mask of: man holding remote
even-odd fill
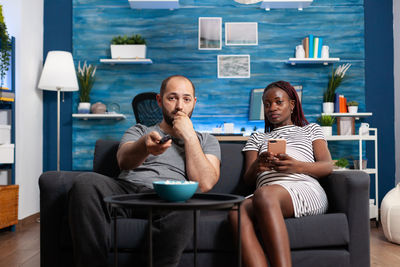
[[[138,124],[128,129],[122,138],[117,155],[118,163],[122,171],[118,179],[111,179],[102,175],[90,184],[85,178],[85,182],[77,182],[71,190],[69,203],[71,232],[73,241],[75,262],[76,266],[107,266],[107,262],[110,240],[110,224],[112,215],[104,203],[103,198],[110,195],[149,192],[153,189],[152,181],[167,180],[194,181],[198,182],[200,191],[207,192],[218,182],[220,170],[220,148],[216,138],[206,133],[196,132],[190,119],[196,102],[194,84],[187,78],[180,75],[175,75],[169,77],[162,82],[160,92],[157,96],[157,101],[163,112],[163,119],[161,123],[150,127]],[[189,211],[168,211],[154,215],[153,228],[154,253],[153,261],[155,266],[165,267],[178,265],[183,251],[193,234],[193,217]],[[137,216],[134,211],[122,210],[118,216]]]

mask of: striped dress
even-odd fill
[[[325,192],[316,179],[308,175],[297,173],[281,173],[271,170],[259,174],[256,181],[257,188],[262,186],[276,184],[280,185],[288,191],[292,199],[295,217],[299,217],[320,214],[326,212],[328,205],[327,197]],[[285,139],[287,143],[286,148],[286,154],[299,161],[308,162],[315,162],[312,142],[318,139],[326,140],[319,124],[311,123],[303,127],[292,125],[283,126],[275,129],[268,133],[254,133],[249,139],[242,151],[256,151],[260,154],[268,150],[268,139]]]

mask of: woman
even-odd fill
[[[272,266],[291,266],[290,244],[284,218],[293,217],[299,217],[324,213],[328,206],[326,194],[316,179],[329,175],[332,171],[331,157],[325,138],[319,125],[313,123],[309,124],[304,116],[298,96],[295,90],[288,82],[280,81],[270,84],[264,89],[263,100],[265,116],[265,133],[256,133],[251,136],[243,149],[246,158],[244,179],[247,184],[256,186],[256,190],[251,198],[245,200],[241,206],[241,226],[242,258],[245,266],[267,266],[267,257]],[[286,139],[286,154],[275,154],[268,151],[268,139]],[[255,228],[259,228],[266,250],[266,255],[256,236]],[[233,227],[237,228],[237,212],[231,211],[230,218]]]

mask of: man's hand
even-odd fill
[[[172,140],[168,140],[168,141],[162,144],[160,144],[160,141],[162,138],[158,132],[154,131],[151,131],[145,138],[145,143],[147,152],[153,155],[159,155],[163,153],[171,146],[172,142]]]
[[[184,140],[188,140],[195,137],[197,138],[197,136],[194,130],[192,122],[190,118],[185,113],[181,111],[177,111],[174,118],[173,123],[173,130],[174,130],[177,137]]]

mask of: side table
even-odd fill
[[[155,193],[143,193],[141,194],[128,194],[111,196],[104,198],[104,201],[110,205],[112,209],[119,208],[134,208],[147,210],[148,214],[148,239],[149,243],[148,260],[148,266],[153,267],[152,248],[152,218],[154,210],[193,210],[194,222],[193,244],[194,252],[194,266],[197,266],[197,210],[228,210],[237,205],[238,215],[238,226],[237,233],[238,238],[237,242],[238,256],[238,266],[241,267],[241,252],[240,229],[240,204],[245,198],[241,196],[229,194],[203,193],[197,193],[193,195],[193,197],[185,202],[168,202],[162,199]],[[114,216],[114,266],[118,267],[117,229],[117,218]]]

